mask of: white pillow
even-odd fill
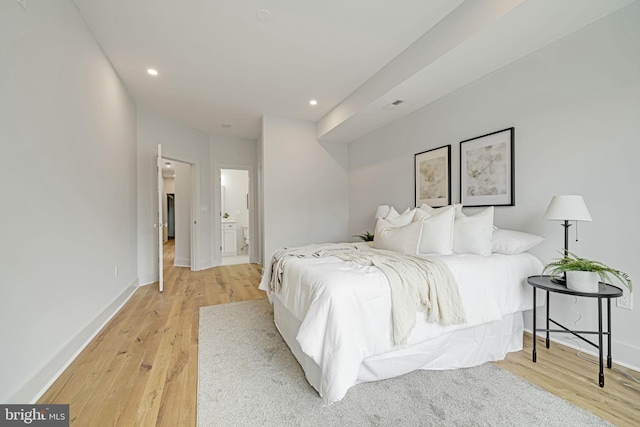
[[[384,219],[389,220],[398,217],[400,214],[396,211],[394,207],[392,206],[387,214],[384,218]]]
[[[394,227],[386,220],[379,218],[375,229],[374,238],[374,247],[380,249],[385,249],[397,252],[412,254],[417,252],[422,226],[422,222],[413,222],[401,227]]]
[[[418,254],[432,254],[434,253],[448,255],[452,253],[453,237],[455,210],[453,206],[449,206],[444,208],[435,210],[433,215],[423,214],[416,212],[415,217],[417,218],[426,215],[419,220],[423,225],[418,247]]]
[[[391,227],[400,227],[405,226],[409,224],[413,221],[415,213],[415,209],[411,210],[407,209],[406,211],[391,218],[390,219],[388,215],[385,219],[389,223]]]
[[[524,252],[536,246],[545,240],[543,237],[536,235],[518,231],[503,229],[497,229],[493,231],[492,240],[492,246],[491,251],[494,253],[498,253],[510,255]]]
[[[414,212],[415,211],[413,220],[414,222],[423,220],[424,219],[431,217],[433,214],[426,211],[420,208],[415,208]]]
[[[458,253],[467,253],[485,256],[491,256],[493,224],[494,208],[495,207],[491,206],[475,215],[471,216],[460,215],[455,218],[453,234],[453,252]]]
[[[419,208],[427,213],[432,215],[436,213],[440,210],[450,207],[454,207],[456,216],[460,213],[462,208],[462,204],[456,204],[448,205],[443,207],[439,207],[435,208],[423,203]]]

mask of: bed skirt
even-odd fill
[[[352,386],[360,383],[392,378],[411,372],[417,369],[436,370],[456,369],[477,366],[489,361],[503,360],[508,352],[522,350],[524,325],[522,311],[504,316],[501,320],[447,333],[432,339],[364,359],[359,370],[357,380]],[[296,339],[301,322],[283,305],[277,296],[273,294],[274,321],[277,328],[303,369],[308,382],[319,392],[322,375],[320,367],[309,357],[303,353]]]

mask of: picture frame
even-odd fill
[[[414,155],[414,174],[415,196],[415,206],[418,207],[424,203],[433,207],[439,207],[451,204],[451,145],[447,145],[418,153]]]
[[[514,141],[515,128],[511,127],[460,142],[460,198],[463,206],[515,206]]]

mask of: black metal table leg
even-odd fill
[[[533,342],[532,360],[534,363],[537,361],[536,346],[536,289],[537,288],[533,287],[533,338],[532,336]]]
[[[604,388],[604,380],[603,359],[603,342],[602,319],[602,299],[598,297],[598,329],[599,351],[599,386]]]
[[[611,299],[607,299],[607,339],[608,343],[607,364],[607,368],[611,369],[612,368],[611,345],[611,336],[612,338],[611,331]]]
[[[547,291],[546,298],[546,331],[547,329],[546,336],[546,340],[545,344],[547,349],[550,348],[550,342],[549,333],[550,325],[549,321],[550,315],[549,316],[550,310],[550,298],[549,291]]]
[[[606,334],[607,344],[606,366],[609,370],[613,367],[612,352],[611,299],[624,295],[622,289],[606,283],[599,283],[599,292],[583,292],[570,289],[563,283],[551,276],[540,275],[527,277],[527,283],[533,287],[533,330],[532,359],[535,364],[537,360],[537,332],[545,332],[545,346],[550,349],[550,333],[569,333],[598,349],[599,363],[599,375],[598,380],[600,388],[605,386],[604,374],[605,354],[604,340]],[[588,330],[572,330],[550,318],[550,293],[556,293],[581,297],[597,299],[598,309],[598,329],[592,328]],[[537,290],[546,291],[546,327],[538,328],[537,323]],[[606,320],[604,316],[603,298],[607,300],[606,311]],[[588,339],[586,335],[598,335],[597,339]],[[559,328],[551,329],[552,324]],[[606,325],[602,324],[606,321]]]

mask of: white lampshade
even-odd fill
[[[386,217],[390,210],[390,207],[387,205],[379,205],[377,209],[375,214],[375,218],[377,219]]]
[[[558,195],[553,197],[543,217],[548,220],[575,221],[592,221],[592,218],[581,195]]]

